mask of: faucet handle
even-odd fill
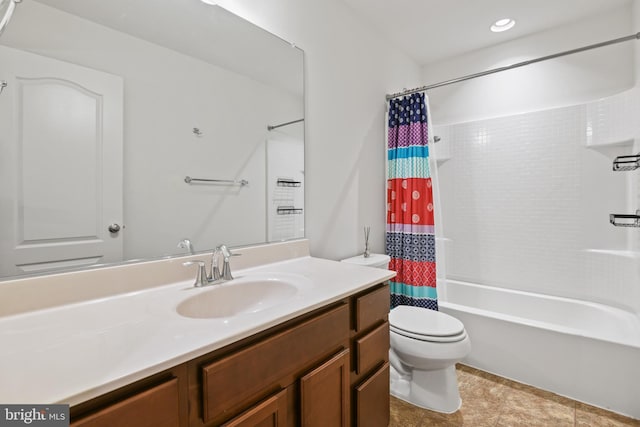
[[[222,254],[223,258],[223,268],[221,273],[222,279],[227,280],[233,280],[234,278],[231,273],[230,262],[230,257],[234,256],[238,256],[242,254],[234,254],[228,249],[226,245],[222,244],[216,248],[216,252],[218,251]]]
[[[177,247],[183,249],[184,249],[190,254],[194,254],[194,250],[193,246],[191,242],[187,237],[179,242],[178,243]]]
[[[232,254],[230,250],[228,249],[226,245],[222,244],[217,247],[216,250],[220,252],[225,260],[229,258]]]
[[[219,252],[223,255],[224,259],[228,259],[231,257],[235,257],[243,255],[239,253],[235,253],[231,252],[231,250],[227,248],[227,246],[223,244],[223,245],[218,246],[214,251]]]
[[[206,268],[205,262],[200,260],[195,260],[193,261],[188,261],[183,263],[183,267],[184,266],[198,265],[198,268],[194,284],[194,287],[200,287],[204,286],[208,284]]]
[[[210,271],[208,278],[209,282],[218,281],[221,277],[220,271],[218,266],[219,264],[219,260],[218,256],[219,252],[218,249],[215,249],[212,254],[211,258],[211,262]]]
[[[223,264],[222,277],[225,280],[233,280],[234,278],[231,273],[229,258],[224,258]]]

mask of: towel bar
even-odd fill
[[[183,179],[186,183],[197,182],[208,182],[221,184],[234,185],[239,185],[244,186],[249,184],[250,183],[246,180],[239,180],[241,181],[233,180],[208,179],[195,178],[189,177],[191,176],[187,176]]]
[[[277,186],[286,187],[300,187],[301,185],[301,181],[297,181],[292,179],[284,178],[278,178],[276,182]]]
[[[279,206],[276,211],[278,215],[287,215],[300,214],[304,211],[303,210],[302,208],[296,208],[292,206]]]

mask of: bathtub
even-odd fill
[[[508,378],[625,415],[640,419],[640,317],[634,313],[602,304],[492,287],[452,280],[446,280],[445,299],[439,301],[440,310],[462,320],[471,339],[472,351],[462,363]]]

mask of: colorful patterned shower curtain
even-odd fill
[[[391,307],[402,305],[416,306],[438,310],[436,284],[436,273],[433,194],[429,162],[427,101],[424,92],[390,100],[388,126],[387,226],[386,241],[387,254],[391,257],[389,269],[397,272],[397,276],[391,281]]]

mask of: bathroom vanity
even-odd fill
[[[247,338],[71,408],[72,426],[140,426],[143,422],[150,426],[253,426],[257,425],[288,426],[302,425],[309,426],[387,426],[389,421],[389,368],[388,364],[389,330],[387,320],[389,305],[389,285],[377,285],[367,290],[328,305]]]
[[[243,263],[235,267],[237,280],[222,286],[241,288],[246,278],[267,277],[299,284],[299,289],[279,302],[229,315],[178,314],[177,308],[188,299],[207,298],[207,294],[225,289],[193,289],[192,279],[122,294],[0,317],[0,333],[24,350],[0,356],[0,373],[8,381],[0,389],[0,402],[70,403],[72,426],[289,426],[387,426],[389,421],[389,328],[388,324],[389,288],[386,282],[394,272],[314,258],[305,253],[306,243],[267,245],[270,251],[244,250]],[[36,322],[43,333],[52,333],[65,322],[79,325],[60,334],[69,337],[61,346],[49,345],[46,359],[29,344]],[[40,385],[29,368],[36,360],[49,377]],[[229,299],[227,307],[239,304]],[[21,324],[25,333],[16,332]],[[14,338],[4,331],[13,330]]]

